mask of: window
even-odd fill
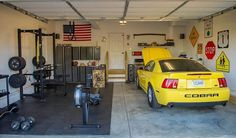
[[[204,72],[209,71],[208,69],[201,64],[196,61],[187,59],[169,59],[167,60],[163,60],[159,61],[160,66],[162,70],[162,72],[196,72],[194,71],[199,72]]]
[[[151,61],[146,64],[148,65],[146,65],[144,70],[147,71],[148,71],[152,72],[155,66],[155,62],[153,61]]]

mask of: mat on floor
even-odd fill
[[[53,90],[47,93],[46,102],[40,102],[39,100],[29,97],[25,98],[24,102],[19,102],[20,108],[19,112],[16,114],[11,114],[6,116],[0,120],[0,134],[6,134],[39,135],[78,135],[82,134],[97,135],[109,135],[110,133],[111,115],[112,107],[113,87],[113,83],[109,83],[106,87],[100,91],[103,98],[100,104],[96,106],[90,106],[89,118],[89,122],[93,124],[100,124],[102,128],[75,128],[71,129],[69,125],[74,124],[82,123],[82,109],[76,109],[74,105],[73,93],[75,85],[67,85],[67,91],[69,91],[68,96],[63,96],[63,92],[58,91],[54,92]],[[35,117],[36,121],[35,125],[28,131],[23,132],[22,130],[14,131],[10,129],[10,125],[12,121],[16,119],[19,115],[27,116],[31,116]]]

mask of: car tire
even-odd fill
[[[151,85],[149,85],[147,92],[148,102],[150,107],[154,109],[159,108],[163,107],[158,103],[158,102],[156,97],[154,93],[154,91]]]
[[[136,85],[137,89],[141,89],[139,82],[138,75],[136,78]]]

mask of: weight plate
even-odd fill
[[[33,74],[33,78],[37,80],[40,80],[40,76],[41,72],[39,69],[38,71],[34,71]],[[46,70],[43,70],[42,72],[43,78],[46,78],[47,77],[47,73]]]
[[[23,57],[19,57],[15,56],[15,57],[10,58],[8,62],[8,65],[11,70],[16,71],[20,70],[24,68],[25,68],[26,64],[26,62],[24,58]]]
[[[38,67],[39,66],[39,62],[37,65],[37,57],[35,57],[37,56],[33,57],[32,62],[33,65]],[[45,57],[42,56],[41,61],[42,59],[42,64],[45,65],[46,61]]]
[[[27,80],[25,76],[22,74],[14,74],[9,77],[9,82],[10,86],[14,88],[18,88],[25,85]]]
[[[21,124],[21,128],[24,132],[25,131],[29,130],[31,126],[29,122],[27,121],[23,121]]]
[[[15,131],[19,129],[20,127],[20,122],[16,121],[13,121],[11,124],[11,129]]]

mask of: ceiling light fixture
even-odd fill
[[[127,23],[127,21],[123,19],[122,19],[119,21],[120,25],[126,25]]]

